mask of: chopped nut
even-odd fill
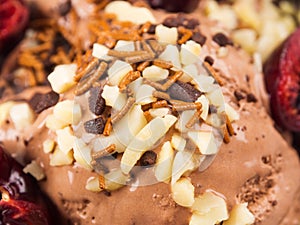
[[[28,173],[32,175],[35,179],[39,181],[45,178],[45,175],[43,170],[39,164],[35,161],[34,160],[30,162],[32,163],[26,165],[23,169],[23,170],[24,173]]]

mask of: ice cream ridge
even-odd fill
[[[1,84],[9,81],[10,88],[3,90],[0,107],[0,140],[3,147],[26,165],[24,171],[34,176],[42,189],[54,203],[60,213],[65,219],[61,224],[137,225],[141,224],[240,225],[254,224],[273,225],[300,225],[300,167],[298,155],[286,142],[276,130],[262,103],[262,74],[258,63],[231,41],[229,33],[218,24],[202,17],[197,10],[189,14],[173,14],[160,10],[152,10],[145,4],[120,1],[94,3],[75,0],[57,21],[41,21],[34,26],[44,26],[38,31],[32,30],[3,67]],[[50,64],[57,66],[46,75]]]

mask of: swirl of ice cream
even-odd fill
[[[96,25],[90,22],[90,41],[97,37],[97,41],[92,50],[87,50],[84,56],[77,54],[73,63],[57,66],[49,76],[51,88],[30,88],[17,95],[8,94],[1,101],[3,115],[0,139],[7,148],[13,150],[17,146],[23,146],[26,161],[34,159],[43,166],[47,179],[40,181],[40,186],[57,205],[62,214],[73,224],[215,224],[223,221],[223,224],[249,224],[254,222],[258,224],[297,224],[297,192],[299,192],[299,161],[294,151],[290,148],[273,127],[272,122],[263,108],[255,86],[257,74],[254,70],[254,66],[247,55],[233,45],[226,32],[211,22],[200,17],[200,23],[190,15],[172,15],[159,11],[151,11],[157,21],[137,23],[121,21],[122,10],[113,9],[114,15],[108,9],[113,7],[112,3],[104,10],[97,11],[101,27],[95,30]],[[231,134],[230,142],[222,144],[211,165],[203,171],[197,170],[194,164],[188,163],[180,175],[170,184],[163,182],[152,183],[146,186],[139,186],[138,182],[143,183],[149,178],[148,169],[159,168],[158,173],[154,173],[156,180],[165,181],[173,175],[167,171],[178,162],[188,154],[188,148],[182,147],[182,136],[176,135],[176,128],[171,121],[180,119],[183,112],[176,108],[179,116],[174,118],[171,112],[174,107],[193,107],[187,121],[195,114],[204,111],[205,101],[201,102],[202,111],[198,112],[197,100],[202,96],[210,100],[208,105],[207,118],[218,112],[212,93],[217,89],[205,90],[195,84],[192,68],[189,76],[178,75],[183,64],[188,66],[193,63],[183,63],[189,56],[183,57],[176,69],[172,70],[176,59],[183,52],[167,54],[167,58],[149,59],[149,48],[160,56],[167,49],[179,49],[174,43],[179,45],[181,49],[199,49],[197,62],[202,62],[222,85],[221,90],[225,100],[224,110],[230,122],[224,123],[226,129],[221,131]],[[136,120],[129,120],[135,128],[144,120],[144,128],[153,121],[169,125],[172,130],[169,141],[163,141],[158,152],[152,151],[145,156],[145,164],[152,167],[138,168],[138,176],[125,176],[130,172],[132,167],[147,151],[132,161],[125,161],[131,167],[121,167],[122,173],[118,170],[109,171],[108,165],[114,164],[122,156],[121,163],[130,143],[123,139],[121,143],[126,143],[124,154],[113,154],[120,148],[115,141],[103,146],[105,137],[114,137],[111,132],[120,132],[113,126],[118,124],[128,112],[132,112]],[[187,142],[193,146],[198,156],[205,156],[198,136],[187,135]],[[138,99],[139,89],[143,85],[142,100],[146,100],[142,107],[131,107]],[[167,42],[160,51],[153,48],[159,38]],[[93,139],[99,140],[93,156],[88,142]],[[163,87],[169,80],[176,84],[174,93]],[[114,2],[114,7],[133,9],[125,3]],[[103,57],[119,57],[107,66]],[[202,74],[200,85],[207,77],[207,71],[201,66]],[[133,46],[134,51],[126,49],[117,49],[127,40],[125,47]],[[138,69],[141,63],[141,55],[147,59],[143,69]],[[153,166],[153,162],[168,162],[170,166],[162,164]],[[72,125],[79,117],[81,122],[77,127]],[[126,88],[134,82],[138,85],[132,85],[131,92]],[[142,75],[145,83],[137,83]],[[161,133],[160,128],[154,127],[154,132]],[[130,179],[132,185],[122,185]],[[115,63],[117,70],[110,74]],[[24,110],[22,116],[18,115],[19,110]],[[108,132],[108,136],[103,135],[103,131]],[[185,94],[189,98],[181,99]],[[150,144],[155,144],[159,137]],[[72,142],[77,139],[77,146]],[[170,77],[178,77],[173,81]],[[115,107],[115,111],[107,111]],[[154,103],[161,107],[155,108]],[[119,101],[124,104],[114,104]],[[120,138],[125,138],[121,132]],[[91,73],[96,76],[87,76]],[[109,128],[111,122],[113,129]]]

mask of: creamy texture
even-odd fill
[[[220,29],[214,23],[201,19],[200,29],[207,38],[206,44],[202,49],[201,56],[203,60],[208,54],[215,59],[214,68],[221,70],[221,77],[226,82],[223,88],[225,97],[228,103],[240,113],[240,118],[235,124],[236,135],[231,138],[229,144],[223,144],[212,165],[203,172],[195,172],[191,175],[195,190],[196,196],[208,189],[221,193],[226,199],[229,210],[238,202],[248,202],[250,211],[255,215],[257,224],[272,225],[299,224],[299,198],[295,195],[300,192],[300,169],[299,160],[295,151],[290,148],[273,126],[273,122],[269,117],[263,107],[255,87],[254,66],[248,56],[243,52],[232,46],[228,46],[229,51],[228,55],[221,58],[217,57],[217,44],[211,41],[211,35]],[[23,155],[23,159],[26,164],[34,159],[42,165],[47,178],[40,182],[41,189],[46,192],[56,205],[61,213],[73,224],[87,225],[92,224],[110,225],[169,224],[188,224],[191,213],[188,209],[177,205],[172,199],[169,185],[162,183],[141,187],[134,187],[126,186],[109,194],[105,192],[95,193],[86,190],[85,185],[88,179],[98,175],[77,165],[70,166],[54,167],[49,166],[49,156],[42,151],[42,142],[53,135],[43,126],[43,116],[51,112],[51,108],[39,115],[38,122],[24,134],[10,135],[14,130],[11,123],[1,127],[0,140],[8,151],[14,152],[18,149],[17,155]],[[237,101],[233,94],[234,90],[238,90],[257,95],[258,102]],[[33,89],[12,98],[28,98],[38,89]],[[159,22],[168,15],[159,11],[153,12]],[[24,140],[28,141],[25,147]],[[63,94],[62,99],[67,98]]]

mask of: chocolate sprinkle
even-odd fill
[[[37,113],[41,113],[44,110],[50,107],[55,105],[58,102],[59,98],[59,94],[53,91],[51,91],[45,94],[39,93],[34,94],[32,98],[29,100],[29,104],[33,110]]]
[[[69,13],[70,9],[71,11],[72,4],[71,6],[71,2],[72,1],[68,0],[65,2],[61,3],[58,7],[59,14],[62,16],[64,16]]]
[[[156,163],[157,155],[154,151],[146,151],[141,157],[140,162],[141,166],[150,166],[155,164]]]
[[[250,102],[248,103],[253,102],[255,102],[253,103],[257,102],[257,99],[254,94],[250,93],[248,94],[247,95],[247,102]]]
[[[94,87],[90,89],[90,95],[88,99],[89,104],[89,108],[91,112],[92,112],[96,115],[100,115],[104,112],[106,103],[105,104],[105,99],[101,96],[102,92],[103,91],[101,87]]]
[[[210,56],[206,56],[204,60],[205,62],[210,63],[208,64],[212,66],[214,62],[214,59]]]
[[[223,46],[229,45],[233,45],[233,43],[225,34],[221,33],[218,33],[213,36],[213,41],[217,43],[218,45]]]
[[[234,91],[234,95],[237,100],[238,101],[239,101],[245,98],[245,96],[240,92],[236,90]]]
[[[102,117],[98,117],[98,118],[90,120],[85,122],[84,125],[85,130],[87,133],[98,134],[102,134],[105,126],[105,122],[103,118]]]
[[[192,102],[196,101],[201,94],[202,93],[198,90],[192,85],[191,84],[179,81],[176,81],[168,90],[169,95],[174,99],[179,100],[181,100],[187,102]]]

